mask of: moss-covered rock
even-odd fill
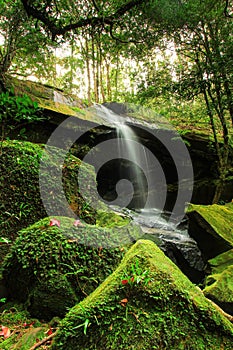
[[[205,287],[203,291],[207,297],[215,302],[223,309],[229,314],[233,314],[233,250],[230,250],[210,260],[209,259],[209,263],[211,268],[211,274],[206,278]]]
[[[60,227],[50,226],[51,222],[48,217],[25,229],[21,230],[2,266],[2,272],[4,283],[9,292],[9,298],[23,302],[34,316],[49,319],[53,316],[64,316],[67,307],[73,306],[76,301],[80,301],[97,287],[113,270],[120,261],[128,244],[132,237],[136,240],[141,234],[139,227],[131,224],[117,228],[103,228],[85,224],[75,227],[73,218],[59,217]],[[100,243],[105,243],[105,248]]]
[[[224,205],[190,205],[187,211],[187,214],[189,218],[189,233],[197,242],[201,251],[203,252],[207,260],[208,260],[232,248],[233,246],[233,229],[232,225],[233,215],[233,203],[228,203]]]
[[[56,315],[61,316],[65,315],[68,309],[72,307],[80,298],[77,297],[71,285],[66,276],[63,275],[54,271],[53,276],[47,277],[38,281],[34,284],[32,289],[28,296],[28,299],[26,303],[27,309],[33,317],[50,320]]]
[[[207,277],[206,284],[207,285],[203,291],[206,296],[207,297],[215,302],[223,309],[229,314],[233,314],[233,265],[231,265],[222,272],[223,273],[217,274],[212,274]]]
[[[42,204],[39,183],[39,169],[42,154],[44,158],[48,153],[48,158],[52,165],[60,168],[60,164],[56,165],[59,155],[59,149],[53,148],[51,153],[44,151],[42,146],[28,142],[10,141],[4,142],[0,162],[0,190],[1,194],[0,213],[0,228],[1,236],[14,239],[15,233],[42,218],[48,216]],[[79,190],[78,179],[78,174],[81,163],[82,165],[82,176],[85,176],[85,183],[91,194],[96,187],[95,175],[92,167],[82,162],[77,158],[68,154],[63,167],[62,176],[63,186],[66,197],[71,209],[88,223],[95,223],[95,211],[86,202],[82,197]],[[44,191],[50,195],[53,200],[52,206],[57,215],[65,215],[64,210],[63,199],[57,188],[57,179],[45,173],[46,179],[46,184]]]
[[[232,350],[233,330],[231,323],[204,297],[203,293],[188,280],[180,271],[161,251],[152,241],[139,240],[127,253],[119,266],[96,290],[80,303],[72,308],[65,317],[55,338],[52,349],[64,349],[68,350],[79,349],[85,350],[120,349],[148,350],[155,349],[187,349],[191,350],[204,349],[221,349]]]
[[[233,265],[233,249],[230,250],[219,255],[208,261],[209,264],[211,269],[211,273],[213,274],[217,274],[221,273],[230,266]]]
[[[96,225],[100,227],[115,227],[113,226],[121,227],[126,225],[129,224],[130,220],[130,218],[125,215],[124,216],[119,213],[120,214],[114,213],[116,212],[111,211],[106,208],[105,210],[98,210],[96,216]]]
[[[60,89],[28,80],[20,80],[13,77],[7,76],[7,82],[8,88],[13,88],[16,95],[20,95],[27,94],[32,100],[37,102],[43,108],[70,116],[72,115],[76,116],[80,110],[84,108],[84,104],[78,97],[71,94],[66,93]]]

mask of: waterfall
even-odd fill
[[[164,180],[164,175],[161,166],[151,151],[144,146],[134,129],[134,128],[126,123],[126,118],[119,115],[104,106],[96,105],[95,109],[98,116],[105,120],[113,125],[116,131],[116,136],[117,140],[116,145],[116,157],[120,160],[118,169],[120,177],[119,181],[116,184],[116,191],[119,198],[118,203],[121,203],[121,198],[124,198],[124,203],[126,202],[126,198],[128,198],[128,203],[130,208],[160,208],[162,211],[165,200],[165,193],[163,193],[161,201],[161,193],[156,199],[156,191],[155,184]],[[150,168],[151,164],[153,164],[154,168]]]
[[[184,213],[182,204],[175,212],[182,215],[172,216],[171,211],[165,211],[167,199],[167,176],[172,175],[177,172],[175,166],[179,165],[177,178],[181,177],[185,186],[186,176],[189,180],[189,173],[185,174],[190,164],[182,154],[180,144],[170,142],[174,136],[169,130],[161,128],[158,130],[166,134],[165,139],[160,139],[157,133],[150,133],[150,129],[137,124],[137,122],[123,113],[123,115],[115,113],[111,110],[101,105],[96,105],[91,111],[98,120],[111,127],[109,138],[100,142],[91,162],[88,162],[95,166],[96,171],[101,173],[97,181],[101,181],[101,188],[105,190],[100,195],[105,202],[114,211],[131,217],[133,221],[141,227],[144,239],[149,239],[153,241],[192,279],[199,281],[203,276],[202,272],[204,264],[202,260],[201,253],[195,241],[190,237],[188,233],[186,220],[181,221]],[[163,158],[159,156],[160,147],[167,147],[172,156],[173,166],[166,168],[168,153],[162,152]],[[152,148],[150,143],[154,134],[161,142],[153,143]],[[187,188],[178,189],[182,194]],[[183,200],[185,196],[180,199],[181,205]]]
[[[138,207],[144,207],[147,199],[147,184],[145,180],[145,173],[147,173],[146,163],[143,158],[145,157],[145,153],[141,155],[141,147],[140,150],[137,146],[139,143],[138,137],[131,127],[125,124],[120,123],[116,125],[116,129],[118,144],[118,149],[119,159],[122,159],[122,163],[126,158],[131,160],[128,171],[127,177],[133,186],[132,189],[137,196],[136,205]],[[140,164],[140,166],[136,164]],[[120,171],[121,174],[121,168]]]

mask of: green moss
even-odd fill
[[[233,229],[232,225],[233,215],[233,203],[229,203],[225,205],[216,205],[218,204],[210,205],[196,205],[192,204],[188,207],[187,212],[188,213],[196,212],[201,216],[212,229],[213,231],[227,242],[233,246]]]
[[[0,344],[2,350],[7,350],[11,349],[18,350],[30,350],[30,348],[45,337],[45,333],[47,329],[42,327],[38,327],[36,328],[32,328],[25,330],[24,334],[21,334],[20,340],[18,342],[17,339],[17,335],[14,335],[10,337],[1,343]]]
[[[203,295],[160,250],[153,242],[140,240],[128,251],[118,268],[91,294],[79,304],[75,306],[68,312],[54,341],[52,349],[64,349],[68,350],[79,349],[86,350],[93,349],[132,349],[136,350],[147,349],[193,349],[232,349],[233,329],[229,321],[223,317]]]
[[[16,240],[12,246],[10,252],[5,259],[2,266],[2,274],[4,282],[10,293],[10,298],[26,303],[27,307],[37,317],[43,317],[47,319],[57,315],[62,317],[66,308],[74,304],[76,300],[80,300],[94,290],[113,270],[120,261],[126,248],[125,245],[129,244],[131,237],[137,238],[141,233],[137,226],[130,225],[114,229],[108,228],[99,228],[93,225],[84,224],[77,227],[74,226],[74,219],[63,217],[57,217],[60,221],[60,228],[56,226],[49,226],[50,219],[46,218],[27,228],[20,231]],[[101,238],[108,248],[103,248],[99,243]],[[41,306],[40,311],[36,309],[41,301]],[[62,306],[62,297],[64,302]],[[115,247],[112,246],[114,242]]]
[[[210,265],[212,273],[213,274],[218,274],[222,272],[228,267],[231,265],[233,265],[233,249],[230,250],[225,252],[208,261]]]
[[[209,263],[211,268],[211,274],[206,278],[205,285],[206,285],[203,291],[205,295],[209,298],[213,300],[223,308],[226,312],[231,313],[233,312],[233,250],[230,250],[220,255],[210,260],[209,259]]]
[[[107,211],[109,212],[99,210],[98,212],[97,210],[96,221],[96,225],[102,227],[111,227],[118,226],[118,227],[127,225],[128,223],[129,225],[130,220],[128,217],[124,217],[113,212]]]
[[[43,85],[39,83],[27,80],[19,80],[13,77],[8,77],[7,86],[13,88],[16,95],[20,95],[27,94],[32,100],[37,102],[41,108],[47,109],[53,111],[69,116],[75,116],[83,114],[81,108],[84,108],[84,104],[82,102],[78,97],[71,94],[68,95],[62,91],[50,86]],[[67,104],[58,102],[54,102],[54,92],[59,93]],[[76,105],[73,109],[72,104]],[[71,105],[68,105],[69,101]]]
[[[206,283],[207,285],[203,291],[206,296],[213,300],[218,301],[218,303],[233,303],[233,265],[231,265],[222,272],[223,273],[217,274],[213,274],[207,277]]]
[[[12,239],[17,231],[39,220],[39,219],[47,216],[42,204],[39,186],[39,168],[42,155],[44,155],[55,168],[59,167],[58,161],[59,157],[59,150],[55,148],[51,148],[49,153],[43,151],[43,147],[29,142],[9,141],[3,142],[3,149],[0,161],[0,189],[1,193],[0,214],[0,227],[1,235]],[[85,182],[90,194],[96,189],[95,175],[92,167],[83,163],[74,156],[67,155],[63,168],[62,177],[64,191],[71,208],[75,213],[89,223],[95,223],[95,211],[86,202],[82,197],[79,190],[78,179],[78,174],[81,163],[82,165],[82,175],[81,180]],[[57,188],[57,184],[56,179],[48,174],[44,174],[47,183],[44,191],[51,194],[51,198],[56,198],[53,200],[52,209],[59,215],[64,214],[64,206],[63,199]]]
[[[12,305],[12,303],[9,303],[4,306],[4,310],[0,314],[0,324],[5,326],[9,328],[11,332],[10,338],[5,339],[2,337],[0,337],[0,349],[3,350],[15,349],[22,350],[28,350],[36,343],[36,339],[42,340],[45,336],[45,332],[49,329],[49,325],[41,324],[37,319],[32,319],[27,311],[23,310],[22,305]]]
[[[36,282],[32,290],[29,294],[28,299],[26,304],[29,311],[32,316],[41,319],[51,320],[54,315],[59,316],[64,316],[68,309],[72,307],[78,300],[73,289],[72,290],[71,284],[66,277],[61,274],[54,271],[53,276],[43,278]]]

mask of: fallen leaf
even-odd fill
[[[55,226],[60,227],[60,221],[54,218],[50,220],[49,226]]]
[[[120,305],[125,307],[128,302],[128,300],[129,299],[125,298],[120,301]]]
[[[78,219],[76,220],[75,220],[73,224],[75,227],[82,226],[83,226],[82,222]]]
[[[124,279],[126,280],[122,280],[121,283],[124,285],[128,284],[128,280]]]
[[[9,328],[4,326],[1,326],[2,330],[0,333],[0,336],[4,336],[4,338],[8,338],[9,337],[11,333]]]
[[[53,332],[52,328],[51,328],[46,332],[45,332],[48,336],[52,334]]]

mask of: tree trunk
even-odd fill
[[[87,94],[88,104],[91,105],[91,77],[90,68],[89,53],[88,40],[86,36],[85,41],[85,56],[86,65],[87,77]]]

